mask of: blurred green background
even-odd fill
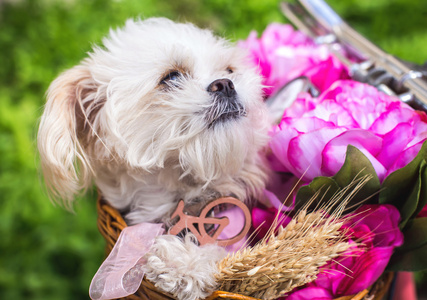
[[[49,202],[40,177],[35,141],[38,119],[42,112],[45,92],[50,82],[62,71],[78,63],[86,54],[94,43],[98,43],[111,27],[121,26],[127,18],[138,17],[163,16],[182,21],[191,21],[203,27],[209,27],[217,33],[234,41],[246,38],[250,31],[254,29],[261,33],[269,22],[286,22],[278,10],[278,0],[216,0],[208,1],[186,0],[167,1],[155,0],[0,0],[0,299],[88,299],[87,292],[90,281],[103,259],[104,243],[96,228],[95,193],[80,199],[75,206],[76,213],[72,214]],[[427,0],[329,0],[330,5],[360,32],[389,52],[411,62],[422,63],[427,60]],[[421,272],[417,277],[420,287],[426,280]]]

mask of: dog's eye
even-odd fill
[[[230,74],[232,74],[234,72],[232,68],[230,67],[229,67],[225,70]]]
[[[176,71],[172,71],[161,80],[161,84],[166,84],[167,82],[171,82],[178,81],[182,75],[180,72]]]

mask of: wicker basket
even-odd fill
[[[102,235],[106,241],[106,254],[108,255],[114,246],[121,232],[127,225],[119,212],[100,197],[97,202],[98,220],[98,227]],[[359,300],[363,299],[378,300],[382,299],[387,293],[393,278],[393,273],[385,273],[375,284],[368,289],[362,291],[355,295],[341,297],[334,300]],[[172,300],[176,299],[171,295],[157,290],[153,284],[144,278],[138,291],[133,295],[123,298],[126,300]],[[218,299],[247,300],[258,300],[255,298],[223,291],[217,291],[205,299],[210,300]]]

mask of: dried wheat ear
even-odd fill
[[[345,220],[341,216],[347,204],[362,186],[371,179],[368,175],[358,179],[336,194],[328,202],[328,207],[323,207],[308,214],[306,209],[302,209],[285,228],[281,227],[274,234],[275,223],[270,230],[269,235],[253,247],[246,247],[228,256],[218,263],[219,272],[217,278],[220,290],[231,292],[262,299],[275,299],[289,292],[295,288],[315,280],[326,263],[343,254],[349,249],[350,245],[346,238],[345,230],[341,229]],[[312,200],[320,195],[316,194]]]

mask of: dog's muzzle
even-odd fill
[[[209,128],[219,123],[222,123],[230,120],[234,120],[246,115],[246,111],[242,103],[239,101],[238,96],[232,81],[228,79],[219,79],[214,81],[209,85],[207,89],[208,93],[212,96],[213,102],[206,112],[206,119],[209,125]]]

